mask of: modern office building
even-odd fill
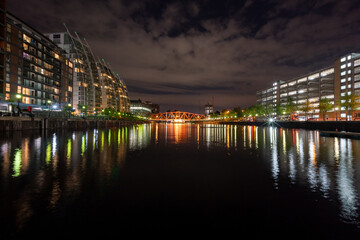
[[[140,116],[147,117],[151,115],[152,113],[152,107],[148,104],[147,103],[142,101],[143,100],[137,99],[139,100],[131,100],[130,103],[130,112],[135,115]]]
[[[49,33],[45,34],[61,48],[65,50],[67,57],[73,61],[74,65],[74,107],[77,111],[81,111],[82,108],[86,108],[88,113],[90,114],[98,112],[106,108],[111,108],[117,111],[126,112],[130,112],[130,104],[126,86],[117,74],[112,71],[108,63],[95,57],[90,47],[85,38],[81,38],[77,32],[71,33],[67,30],[67,32],[53,33]]]
[[[338,118],[351,118],[345,114],[347,114],[344,108],[339,106],[342,96],[349,94],[360,95],[360,54],[355,53],[351,53],[334,61],[333,65],[327,67],[295,78],[284,81],[280,80],[273,83],[271,87],[257,92],[257,104],[260,104],[269,109],[273,109],[279,105],[284,107],[286,104],[289,98],[298,106],[298,113],[300,118],[304,118],[305,114],[301,109],[308,101],[313,109],[309,114],[314,118],[321,118],[318,107],[320,98],[328,98],[334,106],[334,108],[328,112],[326,118],[334,120]],[[357,116],[358,112],[356,110],[353,116]]]
[[[72,63],[64,56],[64,51],[42,34],[15,16],[7,12],[0,6],[1,10],[0,47],[0,101],[13,101],[21,103],[21,105],[31,105],[40,109],[42,106],[55,105],[64,106],[72,103],[73,74]]]

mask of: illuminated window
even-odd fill
[[[360,74],[354,76],[354,81],[356,81],[360,80]]]
[[[326,76],[330,74],[334,73],[334,68],[330,68],[332,69],[325,70],[321,72],[321,76]]]
[[[354,66],[356,66],[360,65],[360,59],[358,59],[354,61]]]
[[[31,38],[29,37],[25,34],[23,34],[23,37],[24,41],[28,42],[29,44],[31,42]]]
[[[312,80],[319,77],[319,73],[315,73],[317,74],[310,75],[308,78],[310,80]]]
[[[306,76],[305,78],[302,78],[297,81],[299,83],[304,82],[308,81],[307,80]]]

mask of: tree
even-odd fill
[[[293,101],[291,97],[290,96],[287,100],[287,102],[285,106],[285,112],[291,115],[292,117],[295,112],[296,112],[297,108],[296,104]]]
[[[87,105],[79,104],[78,105],[78,110],[80,110],[80,112],[86,115],[88,108],[88,106]]]
[[[236,118],[242,117],[243,114],[241,113],[243,113],[241,108],[239,107],[235,107],[233,110],[234,114],[238,117]]]
[[[275,107],[274,106],[274,111],[277,116],[278,116],[282,115],[285,110],[283,106],[282,107],[280,103],[277,103]]]
[[[346,113],[347,117],[349,114],[350,113],[351,115],[351,119],[352,117],[352,113],[355,109],[359,107],[359,102],[355,101],[359,98],[353,94],[351,94],[345,93],[347,94],[341,97],[340,106],[341,107],[345,109]],[[346,116],[346,122],[348,119]]]
[[[323,116],[323,120],[325,121],[325,117],[326,113],[332,109],[333,107],[333,105],[328,98],[321,98],[319,101],[319,105],[318,107],[320,112]]]
[[[311,104],[309,100],[307,99],[305,103],[305,104],[300,107],[299,106],[299,110],[305,113],[305,117],[307,121],[308,118],[308,113],[313,110],[314,110],[314,108]]]

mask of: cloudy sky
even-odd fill
[[[114,71],[118,72],[128,87],[130,98],[148,100],[160,104],[161,111],[172,109],[196,112],[203,112],[203,106],[214,99],[215,110],[239,106],[244,107],[256,104],[256,91],[269,87],[275,80],[286,80],[332,64],[334,59],[351,52],[360,52],[360,1],[352,0],[311,0],[306,1],[236,0],[199,0],[195,1],[181,0],[158,1],[154,0],[23,0],[7,0],[9,11],[41,32],[55,32],[64,31],[63,22],[72,31],[76,31],[86,38],[95,54],[109,62]]]

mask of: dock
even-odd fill
[[[356,139],[360,139],[360,133],[350,132],[346,132],[330,131],[321,131],[320,134],[320,136],[327,137],[332,137],[347,138]]]

